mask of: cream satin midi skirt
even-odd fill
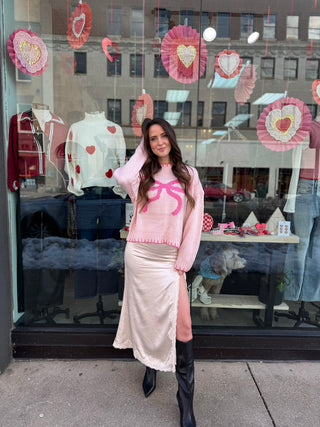
[[[117,333],[113,346],[120,349],[133,348],[134,357],[147,366],[157,370],[175,372],[176,358],[176,334],[180,276],[174,268],[177,256],[177,249],[164,244],[152,244],[127,242],[125,253],[125,284],[122,308]]]

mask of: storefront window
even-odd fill
[[[206,0],[175,1],[163,0],[105,1],[27,0],[23,2],[4,0],[4,23],[8,52],[5,59],[6,121],[8,132],[8,178],[12,225],[17,238],[13,238],[17,261],[13,269],[16,279],[16,324],[21,326],[104,325],[115,329],[121,308],[124,283],[124,253],[132,209],[131,201],[114,179],[114,171],[130,158],[140,141],[142,120],[150,114],[166,119],[175,129],[184,161],[197,168],[204,190],[206,220],[197,259],[187,276],[195,331],[199,329],[213,330],[220,327],[293,328],[303,301],[311,319],[307,326],[317,326],[320,301],[318,223],[319,140],[320,130],[318,107],[320,103],[319,79],[319,19],[314,1],[296,2],[282,0],[279,5],[247,0],[219,3]],[[215,30],[212,41],[201,38],[208,26]]]

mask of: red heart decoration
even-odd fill
[[[257,225],[255,226],[258,231],[261,232],[265,231],[267,229],[267,225],[264,223],[257,223],[259,224],[255,224]]]
[[[114,126],[110,126],[107,128],[110,133],[115,134],[116,132],[116,127]]]
[[[72,155],[70,154],[68,154],[68,162],[71,163],[72,161]]]
[[[291,126],[292,125],[292,121],[289,117],[285,117],[287,118],[277,120],[275,124],[276,127],[280,132],[285,133],[286,133]]]
[[[79,174],[80,174],[81,169],[79,165],[77,165],[76,168],[76,173]]]
[[[95,146],[87,146],[86,149],[87,152],[89,152],[87,153],[91,155],[94,154],[95,150],[96,150]]]
[[[114,42],[107,38],[104,38],[102,42],[102,46],[103,50],[110,62],[113,62],[120,57],[120,49],[118,43]],[[113,57],[109,52],[108,49],[109,45],[110,47],[114,47],[116,49],[116,53]]]
[[[74,18],[73,25],[73,31],[74,35],[78,38],[80,37],[84,29],[86,21],[85,23],[85,19],[86,17],[85,13],[82,13],[81,15]]]
[[[113,174],[112,168],[111,170],[110,168],[106,173],[107,174],[105,174],[107,178],[112,178]]]

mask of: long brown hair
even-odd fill
[[[139,202],[142,210],[145,207],[149,200],[148,196],[148,192],[155,182],[154,175],[161,169],[161,165],[157,156],[152,152],[150,144],[149,133],[150,127],[153,125],[158,125],[162,127],[168,138],[171,144],[170,161],[172,164],[172,171],[182,186],[186,195],[187,199],[193,209],[195,202],[193,198],[190,194],[189,190],[191,179],[190,173],[187,166],[183,161],[181,151],[178,145],[175,132],[172,126],[165,120],[161,118],[156,118],[152,119],[146,118],[142,125],[142,129],[144,141],[144,148],[148,156],[140,171]]]

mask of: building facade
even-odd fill
[[[201,244],[194,266],[187,274],[195,340],[195,355],[202,358],[317,359],[320,354],[320,273],[318,265],[319,201],[318,193],[320,136],[320,7],[316,0],[288,0],[261,2],[250,0],[195,0],[170,2],[166,0],[125,0],[101,2],[97,0],[2,0],[1,43],[3,53],[1,67],[1,131],[3,142],[0,160],[2,164],[1,196],[3,254],[1,258],[0,317],[1,362],[4,367],[12,357],[129,357],[132,353],[113,350],[112,343],[119,319],[123,290],[125,240],[132,213],[131,201],[114,179],[113,172],[130,158],[141,138],[141,124],[144,117],[161,117],[173,124],[185,163],[197,167],[205,192],[205,218]]]

